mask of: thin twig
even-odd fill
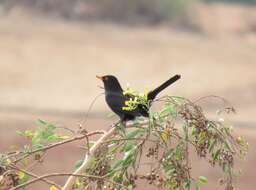
[[[77,136],[66,140],[62,141],[52,144],[49,145],[35,150],[29,151],[31,152],[26,153],[22,156],[13,162],[13,163],[17,164],[16,163],[24,159],[37,152],[45,151],[61,145],[69,143],[74,141],[81,140],[87,137],[99,134],[103,134],[105,132],[101,131],[95,131],[93,132]]]
[[[124,185],[117,183],[107,179],[105,179],[101,176],[89,175],[76,174],[70,173],[51,173],[53,174],[48,174],[41,176],[38,177],[25,183],[19,185],[10,189],[11,190],[15,190],[23,188],[36,182],[42,180],[46,178],[52,177],[65,176],[82,177],[87,178],[91,178],[104,180],[108,182],[124,188],[127,188]]]
[[[41,178],[40,177],[33,173],[23,169],[19,168],[16,166],[12,165],[8,165],[9,168],[22,172],[28,175],[29,176],[33,177],[37,179]],[[54,182],[50,180],[43,178],[39,180],[46,182],[44,183],[46,183],[50,185],[53,185],[60,189],[61,189],[61,186]]]
[[[104,95],[104,93],[101,93],[97,95],[90,104],[88,109],[86,113],[83,121],[82,122],[81,124],[80,122],[80,126],[83,126],[87,121],[89,114],[92,109],[92,108],[96,101],[100,96]]]
[[[145,141],[154,142],[158,142],[159,141],[150,139],[142,138],[122,138],[120,139],[115,139],[109,140],[104,142],[104,144],[107,144],[112,142],[113,144],[113,142],[126,141],[137,141],[135,140],[140,141]]]

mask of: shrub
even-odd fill
[[[256,0],[203,0],[206,2],[218,2],[233,3],[248,4],[256,4]]]
[[[5,154],[1,154],[0,161],[0,188],[14,190],[22,188],[38,181],[42,181],[50,185],[50,190],[56,190],[61,189],[60,185],[48,179],[48,177],[57,176],[70,176],[61,190],[84,189],[90,189],[129,190],[136,189],[137,182],[141,180],[153,186],[161,187],[162,189],[179,190],[199,189],[199,185],[207,184],[208,180],[205,176],[192,176],[191,171],[193,167],[190,154],[192,149],[201,158],[208,162],[212,167],[218,166],[224,174],[220,181],[226,185],[226,190],[233,190],[233,185],[234,177],[237,173],[234,169],[235,157],[244,157],[247,152],[248,146],[247,142],[241,137],[234,137],[232,127],[221,121],[214,121],[206,118],[201,107],[194,102],[181,97],[168,96],[157,100],[165,102],[162,110],[156,112],[150,111],[150,117],[147,119],[138,118],[137,120],[124,124],[118,122],[111,127],[108,131],[95,131],[89,132],[82,128],[77,132],[71,131],[73,135],[69,136],[64,136],[57,133],[56,126],[45,121],[39,120],[39,128],[18,133],[30,140],[29,144],[25,145],[23,149],[18,150]],[[41,162],[47,158],[41,159],[49,149],[79,140],[85,140],[83,147],[87,150],[84,159],[80,160],[75,164],[77,169],[73,172],[67,173],[55,173],[38,176],[27,169],[37,162]],[[218,114],[235,112],[233,108],[229,106],[218,112]],[[96,141],[90,141],[90,137],[97,134],[103,135]],[[141,170],[143,163],[147,163],[150,167],[148,167],[148,171]]]
[[[8,9],[15,6],[24,6],[31,9],[40,11],[46,14],[51,14],[66,18],[81,19],[91,19],[110,20],[118,22],[127,23],[157,23],[165,21],[171,21],[178,18],[183,17],[187,14],[191,7],[197,0],[83,0],[85,1],[77,0],[34,0],[2,0]]]

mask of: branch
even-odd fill
[[[118,123],[113,124],[111,128],[110,128],[108,132],[101,136],[101,138],[97,140],[95,144],[91,147],[88,153],[89,154],[86,154],[82,165],[74,172],[72,176],[69,177],[64,186],[62,189],[63,190],[72,190],[73,185],[75,184],[76,176],[81,174],[85,171],[89,164],[95,153],[101,145],[105,143],[105,141],[109,140],[116,130],[116,126],[121,122],[116,122]],[[134,123],[132,121],[131,123],[127,123],[125,127],[129,127],[134,125]],[[148,123],[148,120],[144,121],[141,122],[140,125],[144,125]]]
[[[37,152],[45,151],[53,148],[57,146],[58,146],[68,143],[79,140],[81,140],[90,136],[96,135],[97,134],[101,134],[105,132],[101,131],[94,131],[94,132],[83,134],[79,136],[73,137],[73,138],[62,141],[52,144],[49,145],[35,150],[29,152],[25,154],[13,162],[15,164],[20,161],[24,159]]]
[[[28,175],[29,176],[30,176],[37,179],[38,180],[44,181],[46,183],[50,185],[53,185],[60,189],[61,188],[60,185],[59,185],[52,181],[44,178],[41,178],[35,174],[25,170],[17,167],[17,166],[16,166],[11,165],[7,166],[15,170],[20,171]],[[33,181],[35,180],[34,178]]]
[[[77,175],[81,175],[85,170],[90,162],[90,161],[93,157],[93,156],[97,149],[101,146],[103,142],[114,134],[116,127],[117,124],[116,124],[111,127],[111,128],[108,132],[101,136],[101,138],[93,145],[85,156],[83,163],[73,174],[73,175],[69,177],[64,186],[62,189],[63,190],[72,190],[72,188],[75,182]]]
[[[116,183],[109,180],[105,179],[101,176],[89,175],[78,174],[68,173],[51,173],[53,174],[48,174],[41,176],[38,177],[25,183],[19,185],[10,189],[11,190],[15,190],[23,188],[36,182],[42,180],[42,181],[46,180],[45,178],[53,177],[64,176],[82,177],[88,178],[101,179],[102,179],[118,186],[125,187],[122,184]]]

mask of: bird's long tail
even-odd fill
[[[158,87],[148,93],[148,100],[154,100],[157,95],[163,90],[173,83],[180,79],[182,77],[179,75],[175,75],[165,82]]]

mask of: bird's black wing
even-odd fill
[[[123,107],[126,107],[125,102],[129,100],[134,97],[129,96],[125,96],[122,94],[116,93],[112,93],[106,96],[106,100],[109,106],[113,112],[114,112],[122,118],[123,117],[126,115],[134,116],[134,117],[143,115],[142,111],[139,106],[136,109],[132,110],[124,110]]]

